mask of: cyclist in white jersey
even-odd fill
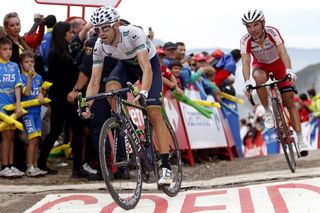
[[[246,86],[247,89],[250,84],[251,86],[250,77],[250,64],[251,60],[250,53],[253,57],[252,65],[253,69],[252,75],[256,85],[264,84],[268,79],[268,73],[272,72],[276,80],[277,79],[283,79],[289,72],[292,78],[291,82],[287,81],[278,84],[281,93],[282,99],[289,112],[293,127],[297,135],[298,141],[298,146],[302,157],[308,155],[308,145],[304,142],[302,134],[299,114],[297,109],[293,100],[294,94],[294,90],[293,86],[297,76],[291,72],[291,63],[289,55],[288,55],[282,38],[277,28],[265,26],[265,18],[262,11],[254,9],[249,11],[243,15],[242,20],[243,24],[246,26],[248,33],[244,36],[242,38],[240,42],[243,67],[243,74]],[[264,107],[266,112],[265,117],[265,126],[271,129],[274,125],[273,116],[269,107],[267,90],[264,87],[256,90],[261,103]],[[245,88],[245,93],[249,98],[250,94]]]
[[[170,165],[168,161],[169,155],[169,133],[165,125],[161,112],[161,102],[160,100],[162,88],[162,79],[159,59],[156,53],[155,47],[141,28],[133,25],[121,26],[119,22],[120,17],[116,9],[111,6],[104,6],[94,11],[91,17],[91,21],[95,31],[99,36],[94,48],[93,59],[92,75],[88,86],[86,95],[90,96],[98,94],[100,80],[103,66],[104,59],[106,56],[118,59],[119,62],[109,75],[106,86],[106,91],[117,90],[126,86],[126,82],[130,82],[141,81],[141,89],[134,101],[138,101],[142,105],[146,105],[147,114],[154,128],[159,146],[162,162],[162,170],[158,184],[170,184],[173,180],[173,176]],[[115,100],[111,100],[110,105],[115,112]],[[90,112],[82,114],[86,117],[90,117]],[[92,101],[88,103],[92,105]]]

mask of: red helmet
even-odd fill
[[[165,55],[165,53],[163,49],[164,48],[158,48],[156,51],[157,54],[160,55]]]
[[[207,59],[207,58],[204,54],[200,53],[196,54],[195,54],[193,58],[194,58],[194,60],[198,62],[201,61],[206,61]]]

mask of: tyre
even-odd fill
[[[133,143],[131,136],[124,133],[121,129],[121,123],[117,117],[111,117],[104,123],[100,133],[99,144],[99,156],[102,173],[105,183],[110,194],[116,203],[122,208],[127,210],[132,209],[136,206],[140,198],[142,189],[141,166],[140,160],[134,149],[131,148]]]
[[[169,156],[169,161],[173,175],[173,183],[172,183],[168,186],[164,186],[162,189],[164,193],[171,197],[173,197],[177,195],[180,189],[182,182],[182,164],[181,155],[178,142],[176,137],[175,132],[170,123],[166,115],[164,115],[164,120],[170,136],[170,140],[169,145],[170,145]]]
[[[283,112],[279,103],[276,99],[273,99],[272,102],[273,111],[275,119],[276,125],[276,129],[277,135],[282,147],[288,166],[292,173],[294,173],[296,168],[295,155],[293,148],[295,142],[292,140],[294,140],[291,135],[289,128],[283,114]]]

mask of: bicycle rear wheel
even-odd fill
[[[141,163],[139,158],[134,149],[131,149],[133,142],[130,136],[125,134],[121,129],[121,123],[118,118],[112,117],[105,122],[100,132],[99,145],[99,155],[101,168],[104,180],[110,194],[116,203],[122,208],[127,210],[135,207],[139,201],[142,189],[141,168]],[[110,147],[109,151],[106,147]]]
[[[168,119],[164,111],[163,116],[164,120],[170,136],[169,143],[170,148],[169,153],[169,162],[171,166],[171,169],[173,173],[173,183],[172,183],[168,186],[164,186],[163,188],[163,192],[168,195],[168,196],[173,197],[177,195],[180,189],[182,182],[182,164],[181,155],[177,138],[176,137],[175,132]]]
[[[293,174],[294,173],[296,168],[295,154],[293,148],[294,139],[291,136],[291,134],[284,116],[278,101],[275,99],[272,100],[273,112],[275,117],[277,132],[278,139],[280,142],[289,168]]]

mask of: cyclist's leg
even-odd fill
[[[257,86],[260,85],[264,84],[268,79],[268,73],[260,67],[254,67],[253,70],[252,76],[255,81]],[[257,89],[257,93],[259,97],[261,104],[263,105],[265,109],[269,108],[268,103],[268,96],[267,89],[264,87],[262,88]]]
[[[287,82],[282,82],[278,84],[284,104],[288,110],[290,115],[291,124],[297,135],[298,141],[298,145],[300,150],[301,156],[305,156],[308,155],[308,147],[306,143],[304,142],[301,128],[300,117],[298,110],[294,102],[294,89],[292,85],[289,81],[285,81]],[[280,79],[285,78],[286,74],[286,69],[283,63],[277,62],[277,67],[273,70],[275,70],[274,73],[275,79]]]
[[[268,99],[268,93],[266,88],[264,87],[257,89],[257,93],[259,97],[261,103],[265,110],[264,121],[265,127],[269,129],[274,127],[274,121],[272,113],[269,106]],[[265,83],[268,79],[268,71],[266,71],[267,69],[261,64],[255,63],[257,64],[253,64],[253,73],[252,75],[257,85],[261,85]]]
[[[162,88],[162,77],[158,57],[153,57],[150,61],[152,66],[153,74],[152,84],[150,89],[148,99],[154,100],[148,102],[147,110],[148,116],[154,128],[159,147],[159,151],[161,156],[162,164],[162,173],[160,178],[158,182],[160,184],[167,184],[172,182],[173,178],[169,161],[169,132],[165,124],[163,117],[161,113],[161,103],[160,99]]]
[[[300,116],[296,104],[295,106],[294,97],[293,87],[291,86],[287,87],[284,87],[280,88],[282,99],[286,108],[287,108],[290,115],[290,118],[292,126],[296,133],[298,141],[298,145],[301,156],[307,156],[308,154],[308,146],[305,142],[303,138],[301,127]]]
[[[126,64],[119,60],[117,64],[108,77],[106,85],[106,91],[117,90],[121,89],[125,84],[128,80],[128,74],[126,70]],[[122,161],[126,158],[125,153],[125,145],[123,136],[118,138],[117,153],[118,153],[116,157],[118,161]],[[129,169],[124,167],[121,167],[114,175],[116,179],[126,179],[130,178],[129,173]],[[108,100],[112,110],[115,112],[116,110],[116,99],[114,98],[108,98]]]
[[[129,75],[130,73],[126,70],[127,68],[125,63],[119,60],[117,64],[110,74],[107,80],[106,87],[106,91],[116,90],[120,89],[125,85],[128,80],[129,82]],[[111,98],[108,100],[113,111],[117,110],[116,109],[116,100]]]

